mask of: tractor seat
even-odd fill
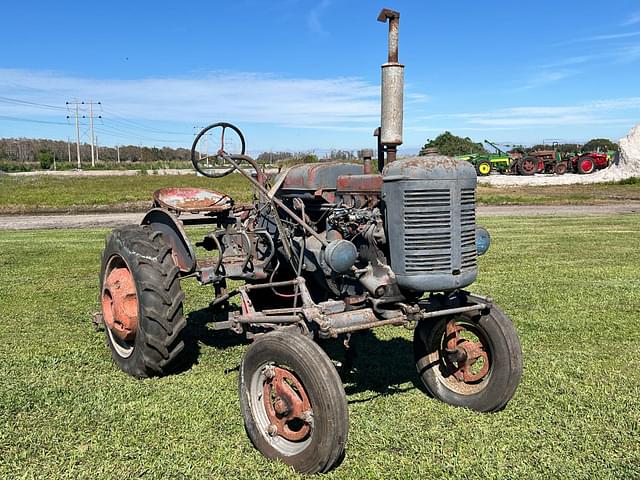
[[[181,187],[166,187],[158,190],[154,192],[154,206],[164,208],[179,213],[185,212],[192,213],[221,213],[230,210],[233,206],[233,200],[228,195],[211,190],[201,188]]]

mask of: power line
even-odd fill
[[[0,118],[7,120],[24,122],[45,124],[60,125],[68,126],[68,123],[57,122],[51,121],[38,120],[21,118],[17,117],[8,116],[0,115]]]
[[[33,106],[43,108],[61,110],[65,110],[65,108],[63,107],[53,105],[45,104],[23,100],[10,98],[2,96],[0,96],[0,102],[9,103],[20,105],[29,106]]]
[[[185,132],[179,132],[162,130],[154,128],[132,120],[126,118],[116,113],[110,109],[103,109],[104,112],[115,119],[111,119],[111,121],[116,122],[123,122],[131,126],[133,126],[139,129],[148,131],[152,133],[157,133],[171,135],[190,135]]]

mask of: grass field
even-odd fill
[[[359,373],[345,384],[349,403],[350,433],[345,462],[325,478],[345,479],[500,478],[640,478],[640,336],[637,322],[640,309],[640,215],[581,218],[489,218],[480,222],[491,229],[494,246],[481,261],[481,275],[475,291],[493,296],[513,318],[522,339],[525,367],[522,383],[505,411],[495,414],[478,414],[435,402],[421,392],[412,362],[410,331],[388,327],[364,338],[356,364]],[[238,406],[236,367],[246,346],[232,336],[214,332],[202,323],[198,311],[206,306],[211,292],[186,279],[183,284],[187,292],[186,312],[193,318],[186,371],[165,378],[137,381],[116,370],[100,333],[92,331],[89,314],[97,309],[97,271],[106,230],[0,232],[0,478],[279,478],[298,478],[286,465],[266,461],[250,444],[244,432]]]
[[[214,180],[195,176],[167,176],[141,175],[130,177],[80,177],[76,178],[40,176],[36,177],[0,177],[0,213],[18,213],[77,212],[103,210],[142,211],[149,206],[153,193],[156,189],[167,186],[190,186],[210,188],[227,193],[240,202],[251,201],[251,191],[247,181],[236,175]],[[640,201],[640,178],[624,184],[609,184],[529,187],[499,187],[479,186],[478,191],[478,201],[482,204],[500,205],[507,204],[517,205],[546,204],[589,204]]]

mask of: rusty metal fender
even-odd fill
[[[182,274],[187,274],[192,273],[196,268],[196,255],[192,245],[187,236],[179,220],[171,213],[167,210],[162,208],[154,208],[147,212],[141,222],[141,225],[148,225],[155,230],[161,232],[164,240],[172,248],[172,259]]]

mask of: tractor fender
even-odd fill
[[[153,230],[161,232],[163,238],[167,244],[171,247],[172,251],[171,255],[174,263],[181,273],[186,274],[192,273],[196,267],[196,257],[194,249],[178,219],[171,213],[167,210],[162,208],[154,208],[147,212],[141,222],[141,225],[149,225]]]

